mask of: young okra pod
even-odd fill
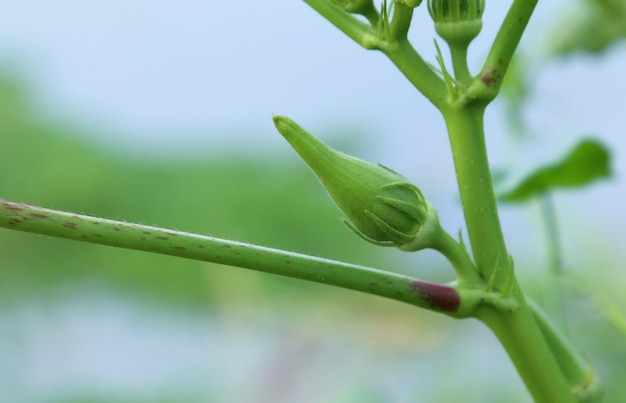
[[[274,116],[274,122],[278,130],[313,171],[332,198],[348,219],[345,223],[366,241],[383,246],[395,246],[403,250],[418,250],[429,246],[422,235],[420,229],[436,230],[440,228],[435,210],[425,199],[420,190],[400,174],[380,164],[375,165],[332,149],[286,117]]]

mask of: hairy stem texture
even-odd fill
[[[507,251],[499,219],[486,150],[483,127],[484,107],[467,105],[461,109],[445,109],[443,113],[448,128],[459,188],[472,249],[477,268],[483,277],[497,293],[510,296],[518,302],[519,309],[508,312],[497,311],[490,307],[486,307],[478,312],[477,317],[489,326],[503,345],[534,399],[539,402],[563,402],[574,401],[570,388],[531,312],[526,305],[524,296],[517,283],[513,270],[513,263]]]
[[[234,266],[356,290],[393,299],[454,316],[459,309],[461,299],[457,291],[450,286],[432,283],[388,272],[351,264],[238,242],[166,229],[69,213],[0,200],[0,227],[92,243],[145,251]]]

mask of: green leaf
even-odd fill
[[[626,38],[626,2],[622,0],[585,0],[571,6],[571,9],[563,12],[559,20],[548,37],[549,50],[553,53],[559,55],[568,55],[574,53],[600,53],[607,49],[615,43]]]
[[[553,189],[582,187],[599,179],[605,178],[611,175],[609,150],[596,140],[584,139],[575,146],[563,159],[553,164],[541,167],[521,181],[516,187],[500,196],[501,201],[512,202],[520,202]]]

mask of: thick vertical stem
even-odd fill
[[[540,402],[563,402],[574,401],[570,388],[564,377],[531,312],[526,305],[524,297],[514,277],[513,266],[507,251],[499,219],[486,150],[483,127],[484,105],[466,105],[459,109],[444,109],[443,114],[448,128],[459,189],[469,236],[476,265],[481,275],[491,284],[493,291],[514,298],[519,305],[519,310],[504,312],[486,306],[477,313],[477,317],[489,326],[503,345],[534,399]]]
[[[449,134],[459,189],[472,250],[477,268],[485,279],[489,279],[496,268],[505,265],[508,260],[508,255],[501,229],[488,161],[484,137],[483,123],[484,107],[479,107],[456,110],[444,110],[444,116]],[[503,288],[505,281],[496,279],[496,288]]]
[[[477,316],[493,331],[506,351],[533,398],[537,402],[553,403],[558,402],[566,403],[576,401],[571,388],[564,376],[535,321],[532,313],[524,303],[518,311],[506,313],[487,308]]]

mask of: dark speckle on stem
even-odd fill
[[[63,226],[70,229],[75,229],[77,228],[77,224],[73,222],[67,222],[63,223]]]
[[[496,68],[482,74],[480,78],[484,85],[490,88],[491,88],[495,87],[500,78],[500,75]]]
[[[1,201],[0,203],[8,210],[15,211],[19,211],[24,210],[22,209],[29,206],[27,206],[22,204],[5,201]]]
[[[156,236],[156,240],[157,239],[165,241],[169,240],[169,238],[164,236]]]

